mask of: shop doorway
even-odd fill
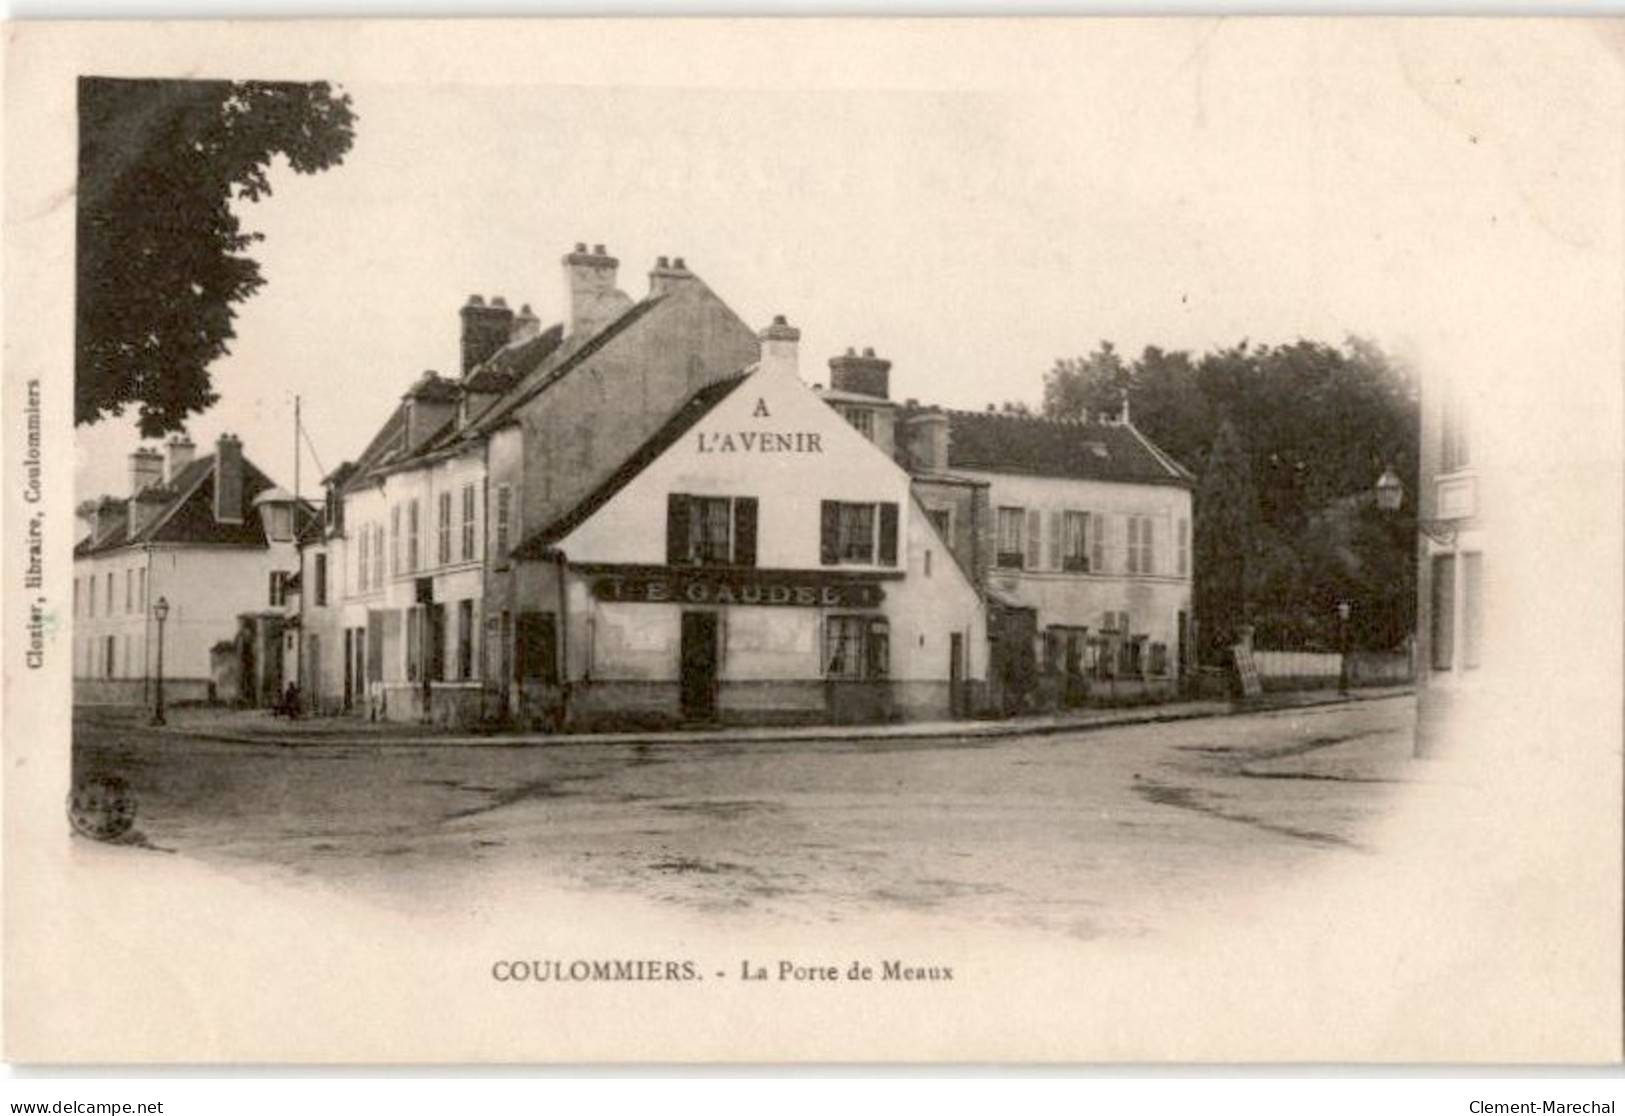
[[[681,698],[682,714],[685,720],[714,720],[716,709],[716,681],[718,669],[718,616],[711,612],[683,612],[681,628]]]

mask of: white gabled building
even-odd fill
[[[168,606],[163,649],[166,699],[173,701],[220,699],[259,703],[276,697],[283,679],[275,641],[258,647],[241,634],[258,616],[280,619],[286,586],[297,569],[293,501],[244,455],[240,441],[229,434],[220,437],[213,453],[198,458],[186,437],[171,438],[165,453],[143,447],[130,456],[130,493],[123,497],[105,496],[85,508],[90,530],[74,549],[74,699],[84,703],[137,704],[154,700],[158,629],[152,606],[162,597]]]

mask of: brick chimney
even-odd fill
[[[408,449],[415,449],[440,428],[457,413],[462,393],[459,383],[441,377],[433,370],[426,370],[403,396],[406,412],[406,436]]]
[[[167,446],[167,463],[165,476],[166,482],[171,483],[195,460],[195,445],[185,434],[172,436]]]
[[[540,320],[527,302],[512,320],[508,343],[518,343],[538,337],[541,331]],[[469,369],[464,368],[465,375]]]
[[[129,499],[127,512],[129,524],[129,535],[133,538],[153,522],[170,500],[158,487],[154,486],[146,489]]]
[[[90,515],[92,530],[91,536],[93,546],[99,544],[109,537],[113,531],[126,521],[128,513],[128,502],[111,496],[102,496],[95,504]]]
[[[912,471],[939,472],[948,470],[950,421],[947,414],[934,408],[910,411],[902,419],[902,435],[899,439],[906,466]]]
[[[163,483],[163,455],[156,450],[148,447],[140,447],[129,455],[129,495],[134,496],[149,487]]]
[[[461,323],[461,362],[463,375],[496,353],[509,341],[515,316],[502,297],[496,295],[488,306],[481,295],[473,294],[460,311]]]
[[[669,258],[661,255],[649,273],[650,297],[663,295],[695,278],[694,274],[687,268],[683,257]]]
[[[775,315],[771,324],[760,332],[761,352],[758,366],[760,371],[783,371],[793,376],[799,376],[799,348],[800,330],[788,324],[785,315]]]
[[[242,523],[244,513],[244,466],[240,439],[226,432],[217,441],[213,467],[214,517],[220,523]]]
[[[883,400],[889,398],[889,373],[891,361],[876,357],[873,348],[865,348],[860,357],[853,348],[848,348],[846,354],[832,358],[828,361],[831,372],[830,388],[834,390],[871,396]]]
[[[618,260],[608,255],[602,244],[594,245],[590,251],[584,243],[578,243],[574,251],[562,257],[569,302],[568,340],[579,342],[593,335],[631,306],[631,299],[615,287]]]

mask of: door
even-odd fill
[[[954,631],[950,636],[950,715],[956,718],[963,716],[963,635]]]
[[[353,704],[353,696],[354,662],[356,651],[354,630],[346,628],[345,633],[345,641],[343,667],[344,677],[342,707],[345,712],[351,711]]]
[[[715,612],[683,612],[681,629],[681,693],[682,713],[685,720],[710,720],[715,714],[716,680],[718,665],[718,621]]]
[[[321,674],[320,636],[313,634],[308,637],[308,655],[306,664],[305,679],[307,685],[301,695],[304,709],[313,712],[319,710],[319,697]]]

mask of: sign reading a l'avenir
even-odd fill
[[[645,568],[624,572],[603,572],[593,580],[593,593],[599,600],[620,602],[799,607],[871,608],[879,606],[885,597],[884,588],[874,580],[810,571],[770,571],[709,569],[692,571],[674,570],[650,570]]]

